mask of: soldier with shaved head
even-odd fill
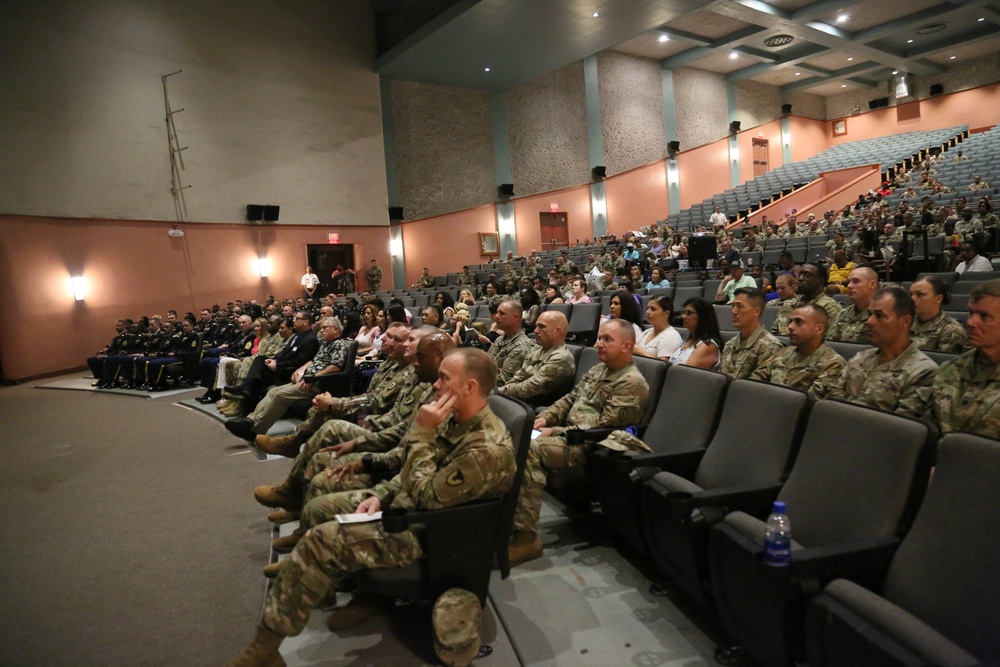
[[[827,339],[861,343],[867,343],[867,323],[871,315],[869,308],[873,297],[879,286],[879,278],[877,272],[870,268],[865,266],[853,269],[848,276],[847,293],[852,303],[850,307],[842,309],[832,320],[827,335]]]
[[[575,376],[575,361],[572,354],[565,346],[565,341],[568,324],[566,316],[558,311],[545,311],[538,316],[535,326],[536,342],[530,346],[521,366],[515,373],[511,380],[498,389],[498,393],[520,399],[536,405],[545,405],[559,398],[568,391]]]

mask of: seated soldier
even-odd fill
[[[520,366],[507,383],[497,388],[498,393],[523,400],[534,405],[546,405],[561,397],[569,390],[575,375],[575,361],[573,355],[565,346],[565,339],[568,322],[564,314],[558,311],[545,311],[538,316],[535,326],[536,341],[529,349]]]
[[[542,548],[538,535],[538,524],[546,478],[546,470],[583,466],[592,447],[587,445],[569,445],[565,436],[566,430],[626,426],[637,423],[643,416],[649,397],[649,386],[633,361],[632,351],[636,338],[631,323],[620,319],[610,319],[601,324],[596,346],[600,362],[584,376],[570,393],[543,411],[532,425],[542,434],[532,441],[515,517],[515,532],[510,545],[510,561],[512,566],[541,557]]]
[[[253,440],[257,434],[265,434],[285,413],[291,405],[303,398],[313,398],[318,392],[317,378],[342,371],[346,363],[349,346],[349,342],[340,338],[342,330],[340,321],[336,318],[326,318],[320,321],[320,330],[324,341],[313,359],[299,367],[291,376],[291,382],[271,388],[252,413],[248,417],[228,420],[224,425],[232,434],[247,440]]]
[[[826,310],[815,304],[804,304],[792,310],[788,323],[788,335],[791,346],[781,350],[757,366],[749,378],[808,392],[816,400],[825,398],[834,384],[838,382],[845,363],[844,359],[824,342],[824,333],[829,320]]]
[[[256,334],[253,329],[254,323],[249,315],[243,314],[237,320],[237,331],[224,346],[215,349],[217,354],[209,355],[203,355],[200,365],[200,385],[206,388],[206,393],[196,400],[204,404],[217,401],[221,398],[221,391],[215,388],[214,381],[222,359],[240,359],[250,356]]]
[[[867,329],[871,314],[869,309],[873,296],[879,286],[879,276],[874,270],[868,267],[862,266],[854,269],[849,273],[847,288],[848,296],[852,303],[850,307],[844,308],[833,317],[826,337],[831,340],[863,343],[867,342]]]
[[[181,322],[180,331],[176,331],[168,338],[163,338],[155,356],[145,357],[137,357],[134,362],[135,366],[134,376],[137,383],[140,376],[144,382],[139,388],[146,391],[156,391],[166,388],[166,382],[165,371],[166,367],[182,364],[185,359],[193,358],[198,348],[198,335],[194,330],[194,320],[186,318]]]
[[[742,287],[734,291],[732,305],[732,315],[733,325],[740,333],[727,341],[723,349],[720,371],[733,379],[747,379],[757,366],[768,359],[783,347],[780,341],[767,331],[760,323],[760,318],[765,302],[764,294],[760,289]]]
[[[511,380],[515,374],[523,365],[524,360],[531,345],[531,341],[524,332],[522,324],[523,306],[517,301],[510,298],[501,302],[498,306],[495,321],[497,328],[503,335],[495,340],[490,348],[489,353],[493,358],[499,369],[498,374],[497,385],[501,387]]]
[[[357,492],[352,499],[361,499],[352,510],[368,515],[387,508],[432,510],[498,497],[510,488],[516,468],[513,445],[503,422],[492,413],[486,400],[498,374],[491,358],[482,351],[466,348],[452,351],[442,363],[434,401],[422,407],[404,439],[409,449],[402,473],[370,490]],[[302,632],[311,613],[342,578],[360,570],[404,566],[416,561],[424,555],[418,535],[413,529],[397,533],[386,532],[381,522],[346,524],[330,522],[312,528],[295,548],[268,593],[262,618],[252,643],[229,666],[282,664],[278,649],[284,638]]]
[[[867,339],[876,348],[858,352],[847,362],[838,382],[829,394],[829,398],[837,398],[905,416],[923,418],[931,406],[932,386],[938,366],[911,342],[909,334],[915,312],[913,300],[907,292],[898,286],[880,288],[875,294],[868,309],[870,313],[866,323]]]

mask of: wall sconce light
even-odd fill
[[[733,162],[739,162],[739,148],[735,146],[730,149],[730,157]]]
[[[791,141],[791,134],[789,133],[783,133],[782,136],[782,141],[785,146],[789,146]]]
[[[258,271],[261,278],[267,278],[271,270],[271,261],[266,257],[264,258],[259,258],[255,260],[255,269]]]
[[[393,257],[397,257],[402,254],[403,248],[402,239],[391,239],[389,245],[390,249],[390,253]]]
[[[84,301],[88,288],[87,280],[81,276],[74,276],[70,278],[71,290],[76,301]]]
[[[596,199],[594,202],[594,213],[599,216],[603,216],[606,215],[606,201],[603,199]]]

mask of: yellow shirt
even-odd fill
[[[843,268],[838,267],[836,264],[832,264],[829,269],[828,278],[828,282],[831,284],[841,284],[848,279],[848,277],[854,266],[853,262],[847,262]]]

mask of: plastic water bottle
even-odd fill
[[[789,520],[787,516],[785,503],[780,501],[774,501],[772,512],[767,519],[765,534],[763,560],[767,566],[780,567],[789,565],[791,561],[791,529]]]

